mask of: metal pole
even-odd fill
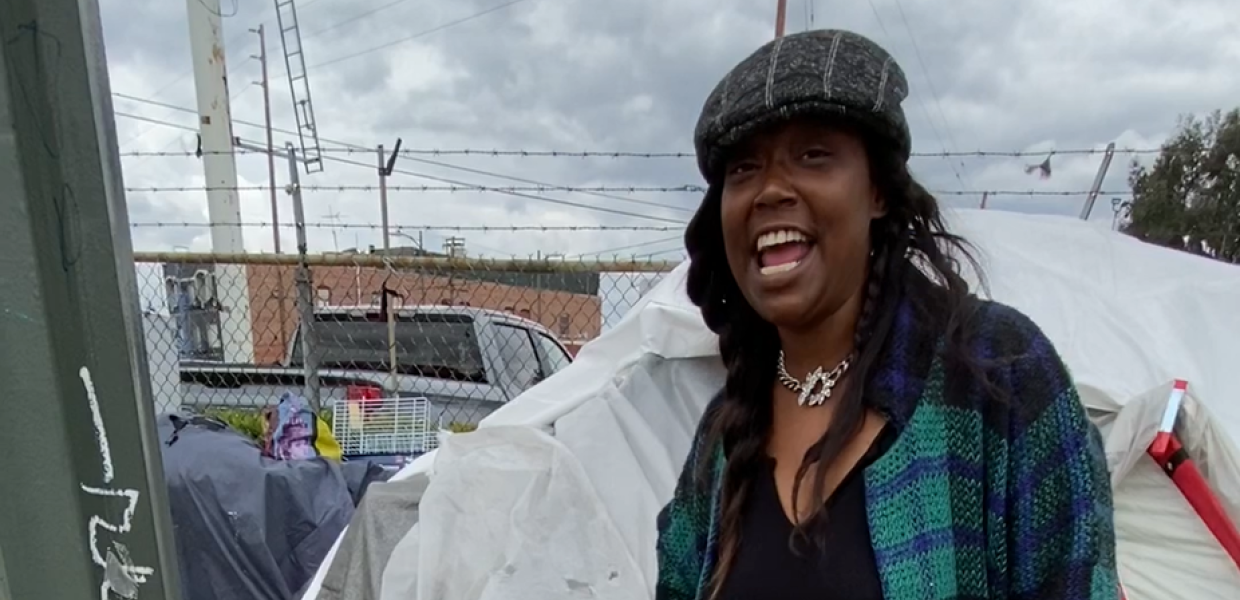
[[[380,292],[383,296],[382,302],[386,309],[386,313],[388,341],[389,374],[388,389],[394,394],[398,393],[397,387],[398,376],[395,311],[392,305],[394,298],[388,294],[386,277]],[[391,245],[390,237],[389,211],[386,179],[387,181],[386,160],[384,147],[381,143],[377,149],[377,155],[383,247],[385,256],[390,256]],[[391,267],[388,267],[390,276]]]
[[[292,196],[297,244],[299,259],[296,278],[301,335],[301,346],[305,379],[304,394],[312,409],[317,413],[321,411],[318,366],[319,362],[317,341],[314,324],[315,300],[312,288],[311,274],[306,261],[307,250],[306,227],[297,160],[296,150],[292,143],[286,143],[286,151],[289,159],[290,179],[289,190]]]
[[[787,4],[786,0],[777,0],[777,7],[775,33],[775,37],[779,38],[784,36],[786,16],[786,8]]]
[[[1115,142],[1110,142],[1107,147],[1102,161],[1093,184],[1080,214],[1081,220],[1088,220],[1110,165],[1115,149]]]
[[[987,207],[989,191],[985,191],[982,196],[980,204],[980,209],[984,211]]]
[[[377,153],[378,155],[378,164],[379,184],[383,247],[386,252],[390,249],[389,206],[388,208],[386,161],[385,153],[383,145],[379,145]]]
[[[0,491],[1,596],[12,599],[180,598],[180,583],[152,395],[100,16],[97,0],[3,0],[0,9],[0,121],[0,224],[0,370],[5,410],[0,422]]]
[[[281,253],[277,185],[275,165],[275,151],[273,135],[270,96],[267,51],[265,44],[265,27],[261,24],[257,30],[261,48],[259,56],[261,67],[262,79],[261,86],[263,91],[268,169],[269,178],[273,236],[273,247],[276,254]]]
[[[272,124],[267,50],[265,43],[265,26],[260,24],[256,31],[260,45],[260,52],[257,58],[260,62],[262,79],[259,84],[263,91],[265,122],[267,163],[269,180],[273,243],[273,251],[277,254],[281,253],[281,242],[277,184],[275,165],[275,151]],[[287,312],[286,301],[288,297],[287,290],[284,286],[284,270],[277,270],[277,306],[279,322],[279,340],[281,348],[287,348],[288,343],[286,334]]]

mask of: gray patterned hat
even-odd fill
[[[708,97],[695,130],[695,147],[699,168],[708,182],[716,178],[727,149],[754,131],[772,123],[803,115],[836,115],[855,122],[891,142],[905,160],[912,150],[909,129],[901,104],[908,94],[908,83],[903,71],[888,52],[866,37],[843,30],[818,30],[784,36],[764,45],[731,70]]]

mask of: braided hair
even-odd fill
[[[941,293],[908,298],[921,318],[939,318],[948,340],[946,356],[980,372],[985,367],[973,364],[966,347],[973,308],[969,286],[961,274],[959,257],[969,260],[978,276],[982,274],[964,239],[947,232],[937,199],[914,180],[900,151],[880,136],[862,132],[873,182],[886,203],[886,215],[871,222],[871,249],[865,295],[854,336],[856,354],[849,375],[853,382],[841,391],[827,432],[807,451],[793,483],[793,511],[795,515],[801,485],[810,477],[812,505],[818,507],[807,520],[797,524],[790,544],[799,538],[822,545],[825,501],[822,491],[826,471],[860,430],[865,414],[864,391],[894,324],[896,304],[901,301],[902,283],[908,270],[920,268],[936,283]],[[755,475],[762,462],[772,420],[770,404],[780,344],[775,327],[761,318],[743,297],[726,260],[721,223],[721,184],[710,185],[704,202],[686,230],[685,241],[691,263],[687,279],[688,297],[699,307],[707,326],[718,336],[720,352],[727,374],[722,398],[706,425],[706,448],[722,444],[727,457],[722,486],[719,556],[710,580],[711,597],[718,593],[732,566],[740,544],[741,515]],[[698,485],[708,484],[711,460],[696,465]]]

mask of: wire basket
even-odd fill
[[[436,447],[438,440],[436,429],[429,421],[430,401],[424,397],[402,397],[398,398],[381,398],[351,399],[333,404],[332,434],[341,446],[343,457],[380,456],[412,456],[424,453]]]

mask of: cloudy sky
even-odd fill
[[[321,145],[334,150],[324,172],[302,176],[304,186],[377,186],[373,153],[338,152],[347,145],[371,148],[403,139],[404,148],[670,153],[691,151],[691,132],[702,101],[725,71],[773,35],[775,0],[452,0],[299,0],[299,16]],[[894,53],[911,80],[907,106],[917,153],[1101,149],[1112,140],[1120,148],[1155,149],[1174,129],[1178,115],[1233,107],[1239,98],[1240,14],[1225,0],[982,1],[902,0],[789,0],[788,31],[830,27],[853,29],[874,39]],[[539,199],[498,193],[393,191],[389,194],[393,224],[412,237],[429,226],[502,227],[550,226],[629,227],[613,231],[463,231],[470,252],[491,255],[633,253],[678,258],[679,224],[687,219],[700,194],[679,192],[610,193],[544,192]],[[193,151],[195,101],[185,0],[101,0],[112,86],[115,94],[121,153]],[[673,187],[701,183],[691,158],[597,158],[405,155],[390,186],[462,184],[506,187],[536,185]],[[1101,155],[1059,155],[1048,181],[1024,173],[1044,157],[914,157],[915,173],[950,206],[977,206],[982,191],[1080,192],[1089,189]],[[267,26],[274,123],[282,131],[295,128],[273,0],[220,0],[234,120],[262,123],[257,37],[249,29]],[[211,247],[206,228],[176,225],[207,222],[205,192],[131,192],[128,198],[137,250]],[[305,201],[312,252],[380,243],[377,191],[307,191]],[[185,156],[125,156],[127,187],[191,187],[203,185],[201,162]],[[992,209],[1075,215],[1084,196],[998,195],[990,198]],[[267,184],[266,160],[260,155],[237,156],[242,187]],[[242,192],[243,221],[271,222],[266,192]],[[1127,164],[1151,155],[1117,154],[1103,191],[1126,191]],[[246,227],[247,251],[271,250],[271,229]],[[1107,223],[1112,217],[1110,195],[1101,197],[1093,217]],[[238,123],[235,134],[255,142],[263,140],[262,129]],[[451,230],[424,230],[426,246],[437,249]],[[281,220],[291,219],[291,202],[281,193]],[[283,245],[293,247],[293,230],[284,229]],[[277,146],[294,138],[277,132]],[[288,166],[276,167],[283,186]]]

